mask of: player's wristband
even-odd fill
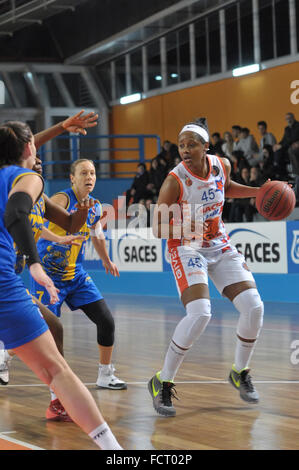
[[[26,256],[26,261],[29,267],[30,266],[35,263],[41,263],[34,239],[31,225],[28,217],[32,208],[32,200],[29,194],[24,192],[16,192],[9,198],[5,208],[4,219],[5,226],[16,244],[21,254]]]

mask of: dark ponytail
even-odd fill
[[[0,126],[0,166],[9,165],[20,164],[22,160],[22,156],[25,148],[25,145],[30,142],[32,138],[32,134],[31,130],[27,124],[22,122],[14,121],[9,121]]]

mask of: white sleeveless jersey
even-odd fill
[[[225,166],[219,157],[212,155],[207,155],[209,167],[209,171],[206,178],[202,178],[192,173],[183,161],[173,169],[169,174],[176,178],[180,186],[180,196],[178,202],[180,204],[183,221],[189,217],[193,220],[203,220],[203,231],[201,240],[183,238],[180,240],[168,240],[169,248],[180,245],[188,245],[201,250],[209,252],[216,249],[226,250],[229,244],[229,238],[225,230],[224,224],[222,220],[222,214],[224,202],[224,189],[226,178]]]

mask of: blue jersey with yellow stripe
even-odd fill
[[[36,174],[32,170],[26,169],[16,165],[11,165],[0,169],[0,257],[1,263],[0,276],[0,280],[11,278],[15,278],[15,268],[16,254],[13,239],[5,227],[4,220],[4,214],[8,198],[8,194],[21,177],[28,173],[32,173]]]
[[[76,240],[77,245],[65,245],[48,241],[44,239],[40,239],[37,244],[38,252],[44,268],[48,275],[55,281],[67,281],[75,279],[76,275],[81,273],[83,270],[82,264],[84,257],[85,246],[90,234],[90,230],[100,219],[102,215],[102,206],[97,200],[93,207],[89,210],[87,219],[85,223],[77,234],[85,237],[84,240]],[[78,202],[77,196],[72,188],[58,192],[67,196],[68,202],[66,209],[70,214],[77,210],[75,206]],[[61,237],[70,234],[57,225],[52,222],[46,222],[45,227]]]
[[[43,194],[33,207],[29,217],[35,242],[36,243],[38,242],[44,223],[45,206],[45,202]],[[26,263],[24,258],[22,254],[17,251],[16,256],[16,261],[15,270],[17,274],[20,274],[24,268]]]

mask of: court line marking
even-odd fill
[[[174,383],[179,384],[226,384],[230,383],[226,380],[206,380],[200,381],[202,380],[194,381],[177,381]],[[299,384],[299,380],[254,380],[254,383],[259,384]],[[0,389],[24,387],[49,387],[45,384],[14,384],[12,385],[0,386]],[[125,382],[129,385],[147,385],[149,381],[143,382],[136,381],[134,382]],[[95,382],[90,383],[84,383],[85,386],[95,386]],[[97,391],[101,389],[96,388]]]
[[[20,445],[24,447],[27,447],[32,450],[46,450],[43,448],[41,448],[37,446],[35,446],[24,441],[18,440],[4,435],[4,433],[0,433],[0,439],[2,439],[12,443]]]
[[[184,316],[180,317],[177,321],[168,319],[163,320],[159,319],[149,318],[149,319],[137,317],[126,317],[122,316],[118,318],[117,317],[117,321],[126,320],[135,320],[151,322],[158,323],[164,323],[162,324],[168,323],[177,325],[178,323]],[[299,336],[299,330],[289,329],[280,329],[278,324],[277,330],[276,328],[271,328],[263,327],[261,332],[266,331],[278,333],[298,333]],[[236,325],[232,325],[214,324],[213,320],[209,323],[208,327],[221,328],[235,329],[236,331],[237,325],[236,321]],[[85,328],[90,328],[90,325],[84,322],[78,323],[76,321],[76,326],[80,326],[80,329]],[[64,328],[71,328],[74,327],[67,324],[68,323],[63,323]],[[77,339],[75,340],[83,342],[83,340]]]

